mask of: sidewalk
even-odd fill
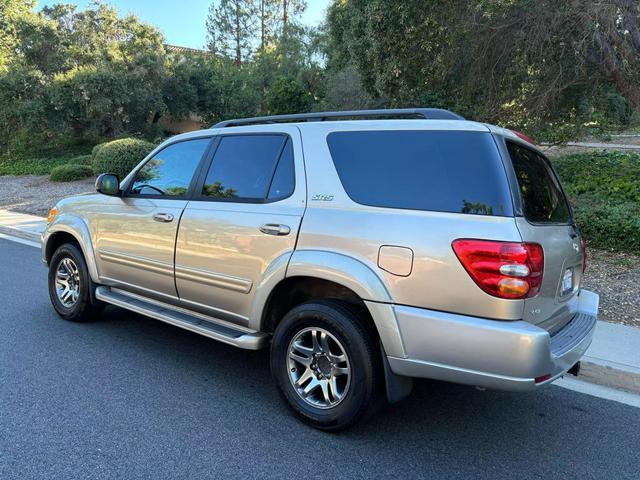
[[[579,378],[583,380],[614,388],[640,393],[640,328],[603,322],[598,322],[593,342],[582,360]]]
[[[640,329],[628,326],[599,321],[596,330],[593,342],[581,362],[581,369],[579,379],[593,383],[640,394]],[[37,216],[22,214],[0,209],[0,234],[5,234],[40,243],[41,234],[46,226],[46,219]]]
[[[46,226],[46,219],[37,216],[18,213],[7,210],[0,209],[0,233],[13,236],[40,243],[41,239],[41,235]]]

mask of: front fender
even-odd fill
[[[73,236],[78,243],[85,259],[90,276],[93,282],[98,283],[99,279],[96,261],[90,233],[88,227],[82,218],[74,215],[62,213],[55,218],[53,222],[49,225],[43,234],[42,245],[42,256],[43,260],[47,265],[53,252],[50,252],[48,247],[57,234],[64,233]]]
[[[286,273],[286,277],[301,276],[314,277],[334,282],[350,289],[362,299],[367,307],[373,319],[385,351],[392,356],[394,351],[404,359],[406,355],[392,303],[392,299],[386,287],[378,275],[369,267],[361,261],[339,253],[316,250],[296,250],[291,257]]]

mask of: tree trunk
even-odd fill
[[[282,16],[283,22],[283,32],[285,31],[287,26],[288,20],[288,0],[282,0],[283,10],[283,18]]]
[[[260,11],[261,19],[261,50],[264,51],[265,47],[266,26],[265,9],[265,0],[260,0],[260,5],[261,13]]]
[[[236,55],[235,62],[238,67],[241,63],[242,58],[241,57],[241,38],[240,15],[240,0],[235,0],[236,12],[235,19],[236,49]]]

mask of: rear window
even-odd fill
[[[531,150],[512,143],[506,142],[518,182],[523,205],[523,212],[526,219],[535,223],[569,223],[571,219],[571,213],[565,197],[557,178],[544,158]]]
[[[350,198],[360,204],[382,207],[486,215],[511,216],[513,212],[507,178],[495,143],[490,133],[449,131],[359,131],[330,133],[327,140],[331,154],[342,184]]]

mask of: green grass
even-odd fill
[[[66,155],[58,157],[40,158],[32,159],[12,158],[5,156],[0,157],[0,175],[49,175],[54,168],[66,164],[90,164],[90,155]]]
[[[640,156],[632,152],[619,152],[604,151],[567,155],[555,158],[553,162],[573,205],[577,221],[590,245],[600,248],[637,253],[640,253]]]

